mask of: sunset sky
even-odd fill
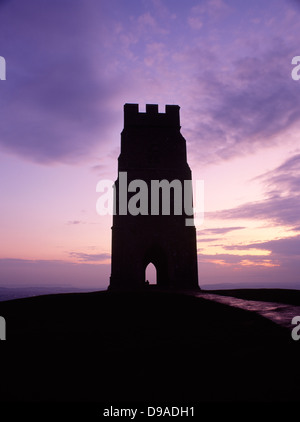
[[[164,112],[166,103],[180,105],[181,131],[187,142],[188,160],[194,179],[205,180],[204,222],[197,227],[199,286],[267,287],[300,288],[300,82],[292,79],[292,58],[300,54],[300,0],[292,0],[112,0],[0,0],[0,55],[6,59],[6,80],[0,80],[0,237],[0,286],[59,285],[98,289],[106,288],[109,282],[112,216],[98,216],[96,184],[102,179],[116,180],[121,131],[123,127],[123,104],[138,103],[142,112],[148,103],[159,104],[159,112]]]

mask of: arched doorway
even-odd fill
[[[156,284],[161,287],[169,284],[168,278],[167,267],[167,261],[166,256],[163,250],[159,246],[155,245],[147,250],[144,260],[144,264],[145,276],[147,276],[146,271],[149,266],[149,277],[152,273],[152,280],[154,279],[156,280],[154,284]],[[153,278],[153,272],[156,275]],[[145,282],[147,279],[145,277]],[[149,282],[150,285],[150,279]]]
[[[156,268],[152,262],[150,262],[147,266],[145,270],[145,281],[148,281],[150,285],[154,285],[157,284],[157,272]]]

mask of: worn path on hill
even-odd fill
[[[300,306],[296,306],[288,304],[273,302],[250,300],[243,299],[230,296],[223,296],[218,294],[208,293],[196,293],[195,296],[225,304],[246,310],[255,312],[262,316],[271,320],[279,325],[289,328],[293,326],[291,322],[294,316],[300,316]]]

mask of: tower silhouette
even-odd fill
[[[152,104],[146,104],[146,112],[139,112],[139,104],[124,104],[124,128],[121,134],[121,152],[118,159],[118,176],[114,188],[114,211],[112,231],[112,255],[110,285],[110,289],[137,289],[145,286],[145,269],[150,262],[157,268],[157,285],[162,288],[187,289],[198,289],[197,253],[196,244],[196,231],[191,214],[186,212],[183,192],[180,200],[175,192],[173,181],[183,187],[186,182],[191,188],[191,171],[187,162],[186,153],[186,142],[180,131],[179,105],[166,105],[164,113],[158,113],[158,105]],[[140,211],[133,215],[128,212],[128,204],[131,199],[139,190],[128,189],[131,182],[138,179],[143,181],[148,188],[146,206],[142,207],[141,201],[135,201],[141,206]],[[154,180],[156,184],[162,182],[158,191],[159,196],[153,198],[151,185]],[[164,200],[169,200],[169,207],[164,205]],[[191,226],[186,224],[187,218],[192,222]],[[167,186],[161,187],[167,182]]]

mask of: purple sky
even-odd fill
[[[300,54],[300,0],[256,0],[249,2],[237,0],[50,0],[0,0],[0,55],[6,59],[6,81],[0,81],[0,187],[1,203],[0,286],[53,284],[72,285],[90,288],[106,288],[110,272],[111,216],[101,217],[96,212],[96,184],[101,179],[115,180],[123,119],[123,103],[138,103],[143,111],[146,103],[157,103],[163,113],[165,104],[180,104],[182,132],[187,141],[188,159],[195,179],[205,180],[205,222],[197,228],[199,259],[199,284],[204,286],[233,283],[237,286],[300,287],[300,82],[291,78],[292,58]]]

